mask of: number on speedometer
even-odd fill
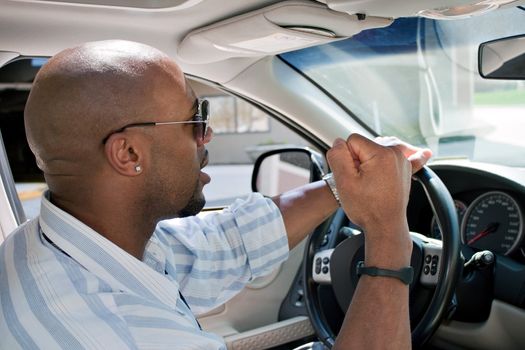
[[[519,245],[523,236],[523,218],[522,211],[518,203],[509,195],[503,192],[493,191],[484,194],[478,197],[469,207],[463,221],[462,230],[462,239],[465,244],[481,250],[489,250],[495,253],[503,254],[507,255],[514,251]]]

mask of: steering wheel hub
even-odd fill
[[[355,234],[350,236],[342,242],[333,250],[330,260],[330,275],[332,287],[338,303],[342,310],[347,310],[352,298],[359,279],[357,272],[357,265],[360,261],[364,261],[364,249],[365,245],[364,234]],[[416,235],[412,235],[413,245],[411,261],[411,265],[414,270],[414,279],[410,286],[411,292],[418,283],[418,279],[422,272],[424,248],[425,243]]]

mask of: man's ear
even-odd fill
[[[144,145],[140,140],[124,136],[121,134],[112,134],[107,140],[105,146],[105,154],[108,161],[112,168],[120,174],[126,176],[136,176],[142,174],[144,167],[144,153],[143,149]]]

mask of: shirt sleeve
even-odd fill
[[[162,221],[158,224],[155,234],[161,243],[167,247],[166,270],[169,274],[174,271],[181,290],[195,314],[203,313],[225,302],[239,292],[252,279],[270,273],[288,258],[288,241],[281,212],[273,201],[253,192],[246,200],[238,200],[221,212],[215,212],[192,217]]]

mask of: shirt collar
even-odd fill
[[[171,281],[163,275],[128,253],[82,222],[51,203],[49,199],[50,193],[47,191],[43,194],[39,222],[43,234],[61,250],[89,271],[109,284],[115,289],[142,295],[147,298],[154,298],[172,307],[176,307],[178,296],[178,285],[176,281]]]

